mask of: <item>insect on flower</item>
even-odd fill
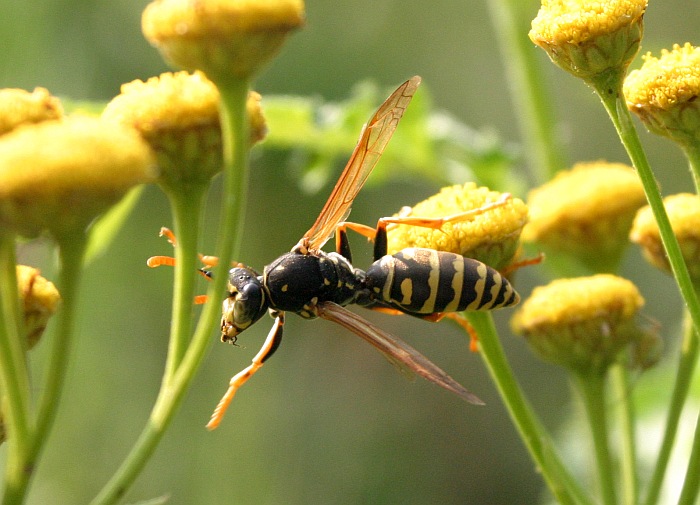
[[[444,223],[468,220],[475,215],[505,203],[507,197],[479,208],[440,218],[402,217],[382,217],[375,228],[345,221],[353,201],[376,164],[420,83],[420,77],[415,76],[404,83],[383,103],[362,130],[359,141],[324,207],[313,225],[293,248],[265,267],[262,275],[248,267],[237,266],[229,271],[228,296],[224,301],[221,325],[222,341],[235,343],[239,334],[261,318],[268,311],[275,321],[261,349],[248,367],[234,376],[207,426],[210,430],[216,428],[237,391],[275,351],[281,343],[286,312],[292,312],[306,319],[321,318],[340,324],[372,344],[392,362],[458,395],[469,403],[478,404],[484,403],[410,345],[343,307],[352,304],[379,311],[408,314],[426,320],[437,321],[447,314],[465,310],[489,310],[518,304],[519,296],[508,281],[496,270],[480,262],[454,253],[422,248],[406,248],[392,255],[387,255],[387,225],[403,224],[439,229]],[[353,266],[347,234],[348,228],[374,240],[374,262],[366,271]],[[325,252],[320,249],[335,233],[336,252]]]

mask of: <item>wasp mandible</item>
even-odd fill
[[[505,277],[496,270],[478,261],[453,253],[421,248],[408,248],[391,255],[387,255],[387,225],[405,224],[439,229],[444,223],[470,219],[475,215],[505,202],[501,200],[476,209],[441,218],[399,217],[380,218],[375,228],[345,221],[355,198],[382,154],[421,81],[416,75],[398,87],[379,108],[364,127],[350,159],[315,222],[294,247],[265,267],[262,274],[244,266],[237,266],[229,271],[228,294],[223,303],[223,314],[221,322],[222,341],[234,343],[240,333],[256,322],[267,312],[274,318],[274,323],[262,347],[250,365],[231,379],[228,390],[217,406],[207,427],[216,428],[237,391],[270,357],[281,344],[286,311],[308,319],[321,318],[340,324],[372,344],[391,361],[458,395],[471,404],[484,403],[411,346],[343,307],[352,304],[375,310],[397,312],[436,322],[445,314],[468,310],[490,310],[518,304],[519,296]],[[374,240],[374,261],[366,271],[353,266],[347,234],[348,228]],[[336,252],[325,252],[320,249],[335,233]]]

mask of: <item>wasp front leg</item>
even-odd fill
[[[211,280],[212,276],[211,272],[207,269],[218,266],[218,257],[198,254],[199,260],[205,266],[198,271],[209,280]],[[147,259],[147,266],[154,268],[161,266],[167,266],[174,267],[176,264],[176,258],[169,256],[153,256]],[[162,227],[160,231],[160,236],[165,237],[172,246],[175,247],[177,243],[176,235],[167,227]],[[205,304],[207,300],[207,295],[197,295],[194,299],[194,304]]]
[[[264,363],[275,351],[279,347],[282,338],[285,318],[283,312],[278,312],[275,318],[275,322],[266,339],[261,349],[252,360],[252,364],[231,378],[228,389],[216,407],[208,424],[206,425],[207,429],[212,430],[216,429],[221,422],[224,416],[226,411],[239,388],[246,382],[262,367]]]

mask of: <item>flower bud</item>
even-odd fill
[[[612,0],[604,2],[594,2],[583,0],[543,0],[537,16],[532,22],[532,28],[529,34],[531,40],[547,52],[552,61],[566,71],[589,82],[595,81],[606,74],[614,72],[624,75],[629,64],[638,52],[643,32],[643,15],[647,6],[647,0]]]
[[[624,248],[628,245],[627,236],[636,212],[645,202],[645,196],[639,179],[632,168],[623,164],[600,162],[579,163],[570,170],[561,172],[552,180],[542,186],[531,191],[528,197],[531,218],[523,233],[523,239],[528,242],[535,242],[550,253],[565,253],[574,257],[595,271],[612,270],[617,266]]]
[[[25,127],[0,137],[0,228],[13,230],[23,236],[34,237],[46,229],[58,237],[82,231],[100,214],[118,201],[129,189],[138,184],[151,181],[154,175],[151,154],[146,144],[133,130],[93,118],[77,117],[60,121],[49,121]]]
[[[609,274],[600,274],[595,276],[556,280],[547,285],[536,288],[514,316],[512,323],[514,331],[524,336],[533,349],[545,360],[559,364],[573,371],[603,373],[623,349],[643,338],[646,333],[634,320],[644,301],[636,287],[628,280]]]
[[[436,194],[395,216],[402,217],[441,218],[473,210],[478,211],[462,220],[447,222],[437,229],[411,225],[389,225],[388,230],[388,253],[392,254],[402,249],[410,247],[420,247],[455,253],[478,260],[498,270],[507,266],[512,262],[518,251],[520,234],[528,218],[528,211],[526,206],[520,199],[514,198],[505,199],[507,195],[481,187],[477,187],[473,182],[443,188]],[[478,212],[481,207],[502,201],[482,212]]]
[[[625,80],[623,88],[628,108],[638,116],[651,132],[667,137],[682,144],[697,144],[700,140],[700,106],[697,102],[697,98],[700,94],[700,48],[692,46],[687,42],[684,46],[674,45],[672,51],[662,50],[660,59],[653,57],[648,52],[644,58],[644,63],[640,69],[632,71]]]
[[[222,170],[222,142],[219,112],[220,98],[218,88],[201,73],[178,72],[161,74],[146,81],[135,80],[122,86],[121,93],[108,104],[102,115],[104,119],[135,128],[148,143],[155,154],[160,171],[159,182],[170,188],[195,183],[208,183],[213,176]],[[250,120],[251,145],[263,139],[266,132],[265,120],[260,107],[260,94],[250,91],[246,110]]]
[[[46,120],[59,119],[63,116],[63,110],[59,99],[50,95],[45,88],[36,88],[32,93],[19,89],[0,89],[0,135],[3,135],[22,125],[38,123]]]
[[[693,194],[677,194],[665,198],[664,203],[673,231],[676,236],[691,277],[694,282],[700,282],[700,197]],[[636,215],[630,235],[630,240],[641,246],[645,257],[651,264],[662,270],[670,273],[670,268],[660,236],[659,230],[650,207],[645,205]]]
[[[248,79],[254,76],[278,51],[291,31],[302,26],[304,22],[304,5],[302,0],[156,0],[147,6],[142,17],[142,29],[147,39],[160,50],[166,60],[175,65],[191,71],[199,69],[218,84],[233,77],[240,79]]]
[[[37,269],[23,265],[18,265],[16,269],[17,274],[18,290],[21,300],[21,308],[23,313],[28,345],[29,349],[33,348],[39,340],[45,329],[49,319],[56,311],[61,298],[59,293],[54,284],[42,277]]]

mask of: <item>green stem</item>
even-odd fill
[[[635,410],[632,399],[632,391],[629,385],[628,371],[624,364],[618,363],[611,370],[614,389],[615,402],[618,408],[621,432],[621,475],[623,495],[623,503],[630,505],[636,505],[638,501],[638,476],[635,431]]]
[[[71,345],[75,331],[75,319],[77,312],[79,288],[83,270],[83,260],[87,245],[87,236],[81,231],[70,236],[58,239],[61,266],[59,275],[58,286],[62,300],[60,310],[56,317],[56,328],[51,346],[44,387],[38,404],[36,429],[32,449],[30,464],[34,465],[45,443],[56,416],[58,406],[62,392],[71,351]]]
[[[655,505],[658,501],[667,468],[675,441],[680,419],[691,385],[693,373],[697,364],[698,352],[698,338],[686,311],[684,323],[684,333],[674,385],[670,401],[663,438],[652,476],[649,483],[645,503],[647,505]]]
[[[556,121],[554,117],[551,97],[546,87],[538,64],[535,47],[526,35],[530,20],[529,13],[525,14],[523,9],[530,6],[528,2],[517,0],[490,0],[488,4],[491,14],[491,20],[495,28],[499,43],[510,89],[511,98],[514,102],[521,133],[528,158],[531,172],[539,184],[552,178],[555,173],[563,168],[562,147],[555,130]]]
[[[591,504],[590,500],[578,486],[561,461],[552,442],[529,405],[513,375],[504,353],[490,313],[486,312],[464,312],[466,316],[478,334],[481,354],[498,389],[501,397],[525,445],[553,495],[560,504]]]
[[[25,494],[31,470],[28,463],[32,440],[32,427],[30,423],[29,400],[30,385],[28,368],[26,358],[26,341],[21,315],[17,286],[14,235],[0,233],[0,382],[3,394],[2,410],[4,419],[7,423],[8,445],[8,452],[3,503],[7,505],[22,503]]]
[[[625,102],[622,91],[622,79],[618,76],[611,76],[607,81],[603,80],[593,84],[605,107],[635,168],[642,183],[648,203],[655,218],[671,269],[691,318],[696,332],[700,330],[700,305],[677,239],[674,234],[660,194],[659,187],[648,162]]]
[[[198,230],[207,186],[203,184],[188,186],[186,191],[167,190],[173,214],[174,232],[177,239],[175,246],[175,268],[173,286],[173,301],[169,345],[164,381],[170,380],[175,373],[186,351],[192,330],[193,305],[193,298],[195,293],[198,243]]]
[[[696,427],[693,444],[684,482],[678,502],[678,505],[695,505],[697,502],[698,493],[700,489],[700,416],[696,422]]]
[[[208,291],[208,302],[204,308],[191,342],[177,368],[163,383],[149,420],[137,441],[121,466],[91,504],[102,505],[116,503],[124,494],[149,459],[170,423],[209,346],[213,341],[212,332],[217,326],[228,276],[224,274],[215,276]],[[221,265],[228,265],[239,252],[242,239],[240,235],[245,205],[248,176],[248,156],[249,142],[246,103],[249,86],[248,80],[228,82],[226,87],[220,86],[222,105],[222,132],[224,144],[225,188],[222,200],[222,211],[217,252]]]
[[[594,372],[588,374],[576,373],[572,374],[575,383],[582,396],[584,406],[591,430],[596,458],[596,463],[603,505],[613,505],[617,504],[614,478],[615,474],[609,449],[605,388],[606,373]]]
[[[681,146],[689,162],[690,171],[693,179],[696,194],[700,194],[700,147],[695,143],[690,142],[682,145]]]

